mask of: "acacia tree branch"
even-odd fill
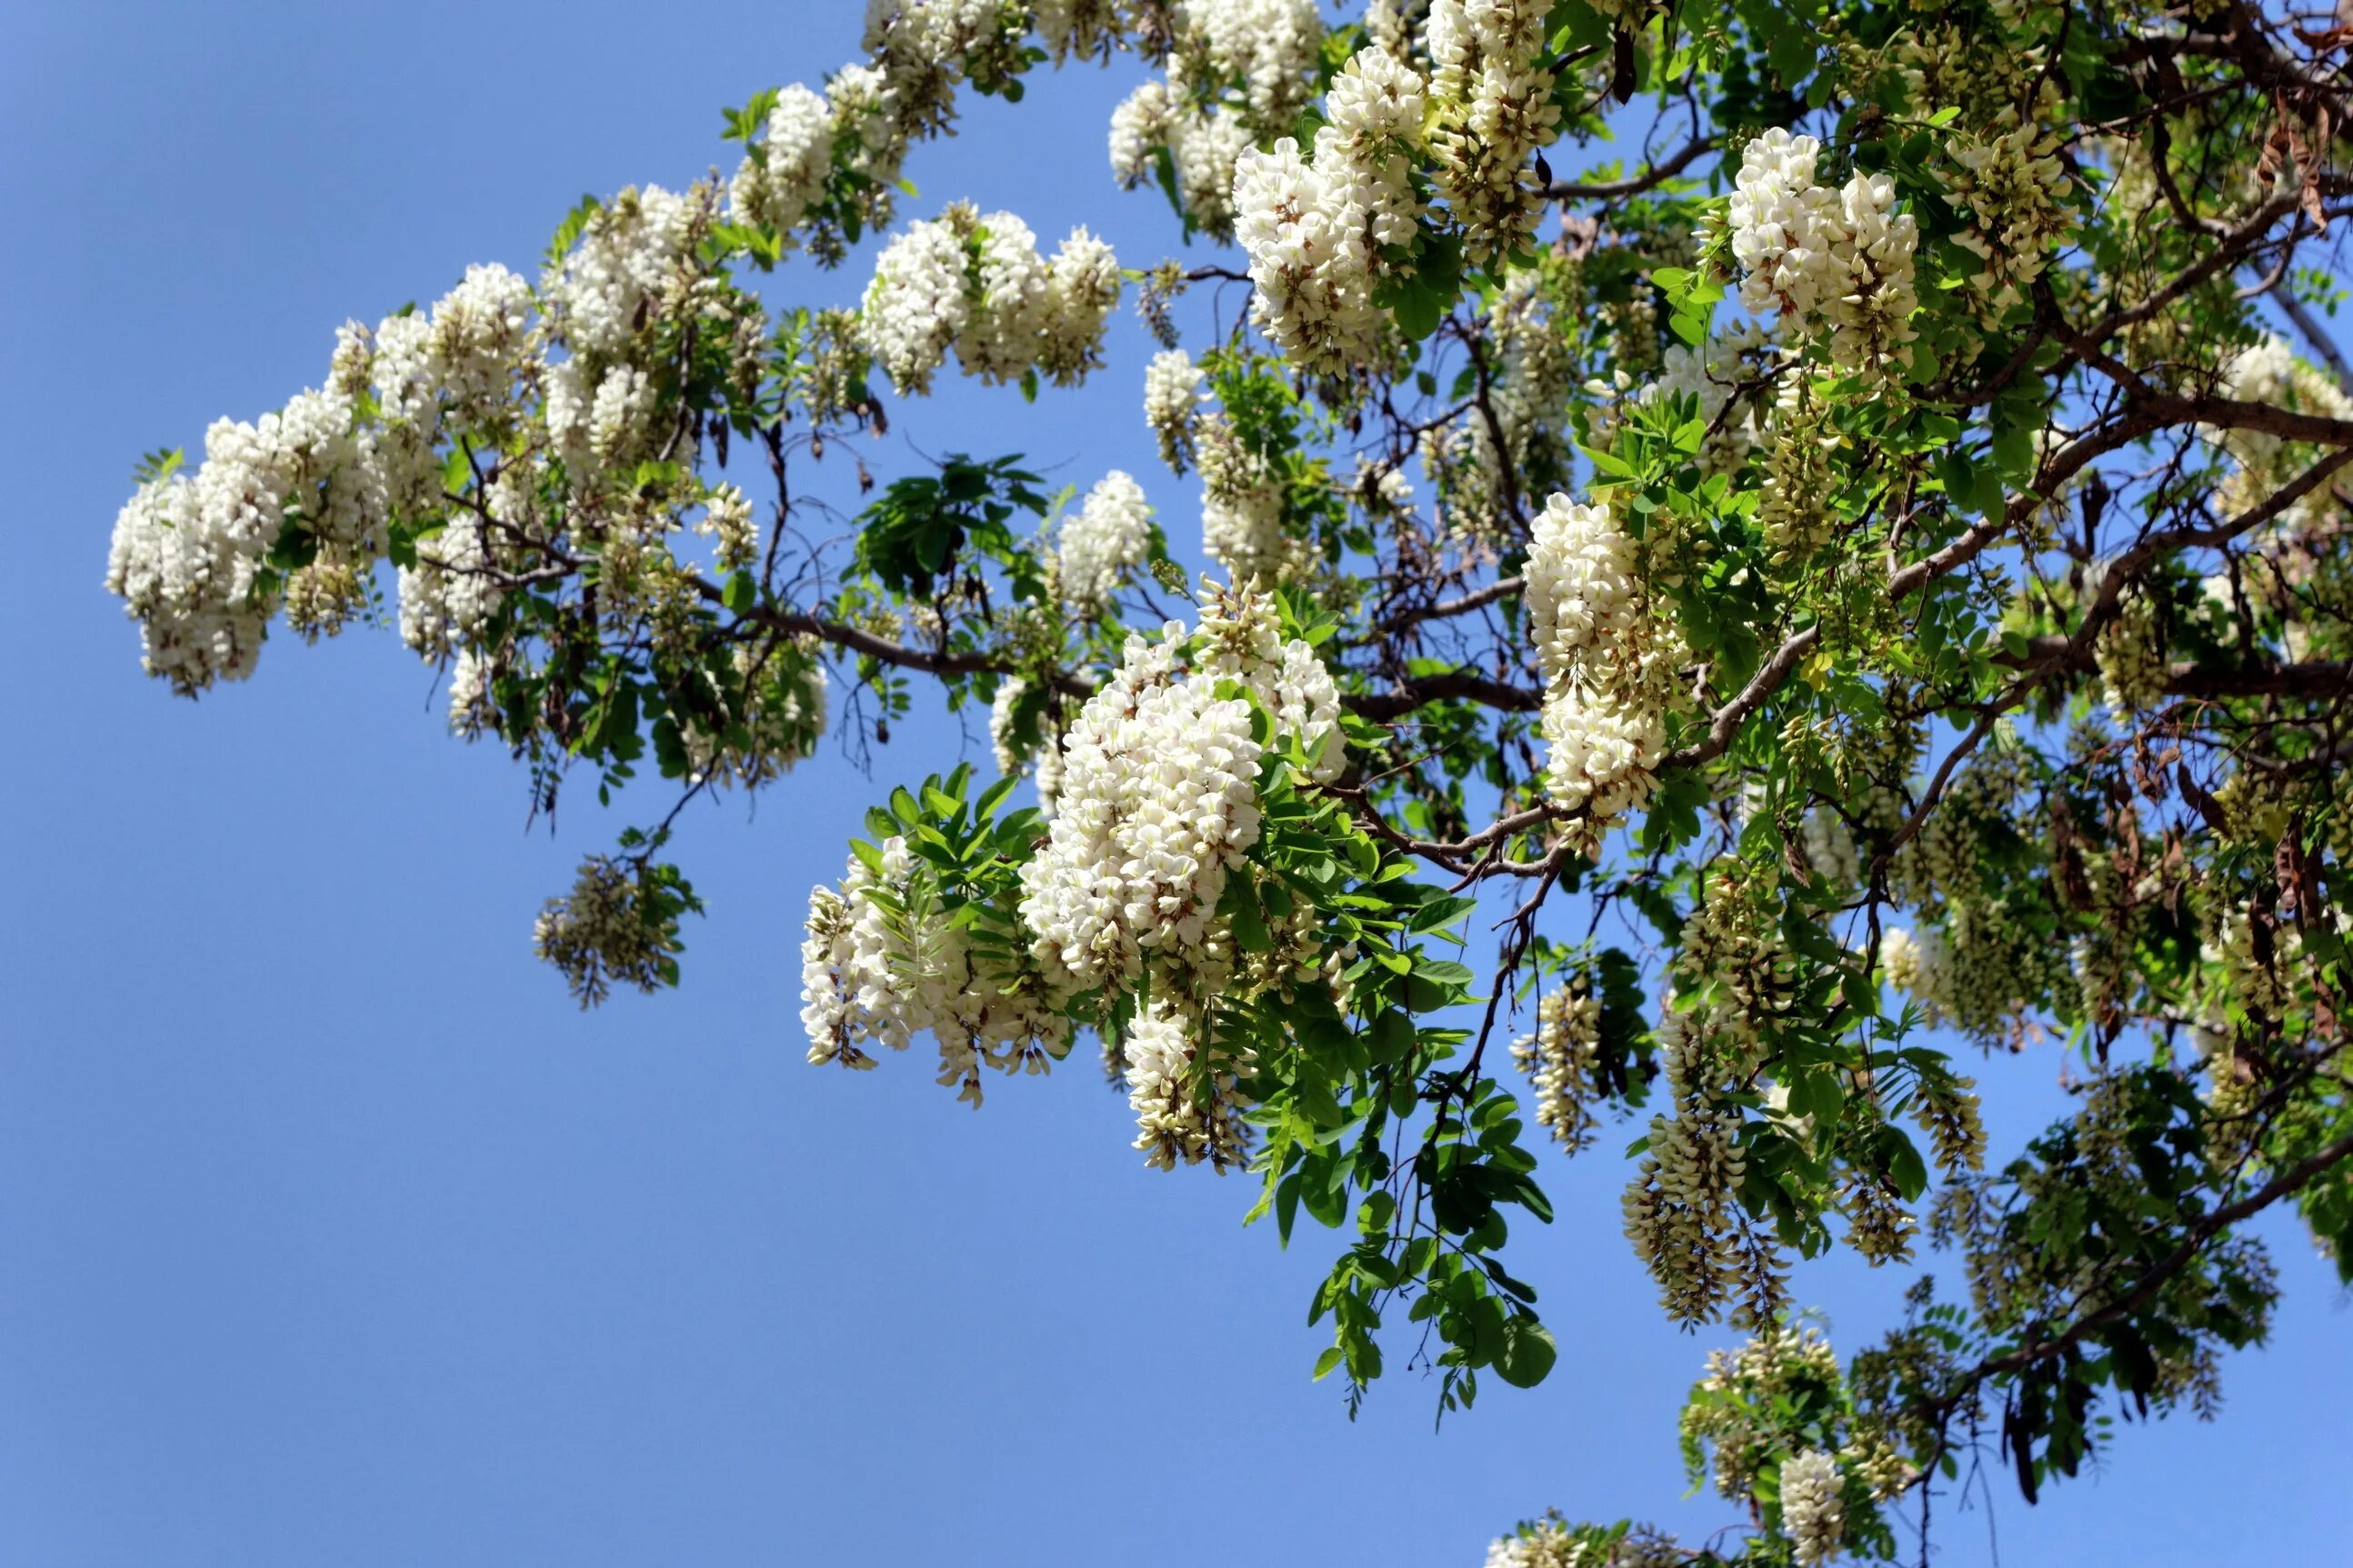
[[[2166,1282],[2193,1260],[2203,1247],[2221,1232],[2306,1186],[2353,1155],[2353,1136],[2349,1134],[2291,1166],[2247,1197],[2212,1211],[2189,1226],[2181,1243],[2142,1275],[2128,1292],[2045,1339],[2031,1326],[2026,1341],[2016,1348],[1981,1360],[1926,1407],[1929,1415],[1943,1415],[1972,1396],[1985,1383],[2063,1354],[2082,1341],[2140,1310]]]
[[[1716,138],[1703,136],[1695,138],[1675,153],[1638,174],[1608,181],[1556,181],[1545,186],[1545,195],[1555,200],[1614,199],[1642,194],[1662,184],[1717,148]]]

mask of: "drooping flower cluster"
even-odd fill
[[[2052,243],[2066,231],[2072,217],[2065,205],[2069,182],[2058,137],[2031,118],[2021,120],[2014,107],[2006,106],[1982,135],[1963,135],[1948,152],[1956,169],[1945,182],[1952,205],[1969,215],[1970,226],[1955,237],[1955,243],[1978,256],[1984,266],[1968,281],[1984,308],[1996,312],[2022,301],[2022,289],[2039,277],[2050,261]]]
[[[1288,131],[1307,101],[1324,33],[1314,0],[1184,0],[1174,8],[1175,31],[1166,79],[1144,83],[1113,111],[1109,140],[1111,167],[1122,185],[1132,188],[1151,178],[1164,154],[1186,218],[1215,239],[1230,238],[1235,227],[1234,191],[1237,164],[1256,142]]]
[[[1593,1082],[1600,1035],[1601,1005],[1587,980],[1582,977],[1546,993],[1539,1002],[1537,1029],[1513,1042],[1514,1061],[1529,1079],[1536,1099],[1535,1118],[1556,1142],[1572,1153],[1588,1146],[1599,1125],[1591,1109],[1599,1087]]]
[[[1789,1539],[1794,1561],[1802,1566],[1824,1563],[1838,1554],[1844,1529],[1843,1479],[1837,1458],[1822,1450],[1811,1450],[1790,1457],[1780,1468],[1780,1497],[1784,1531]]]
[[[1913,282],[1917,230],[1911,215],[1894,212],[1894,188],[1890,177],[1857,173],[1841,191],[1817,184],[1820,142],[1777,126],[1747,143],[1730,204],[1731,247],[1742,270],[1741,302],[1751,311],[1780,310],[1786,323],[1801,331],[1827,328],[1832,361],[1848,370],[1874,366],[1915,336],[1907,322],[1917,303]]]
[[[1413,242],[1419,206],[1409,178],[1423,121],[1423,82],[1412,70],[1377,47],[1359,51],[1333,81],[1325,104],[1329,121],[1314,136],[1311,163],[1290,136],[1277,140],[1271,151],[1245,153],[1238,163],[1234,191],[1237,237],[1250,258],[1255,321],[1300,370],[1334,374],[1377,359],[1383,351],[1387,316],[1373,301],[1375,286],[1389,268],[1381,253]]]
[[[1199,405],[1205,374],[1183,349],[1168,349],[1156,353],[1146,368],[1144,408],[1146,424],[1154,432],[1163,459],[1175,474],[1182,475],[1194,452],[1195,426],[1200,415]]]
[[[1248,1155],[1250,1128],[1241,1117],[1248,1104],[1235,1088],[1235,1064],[1210,1062],[1202,1047],[1200,1021],[1155,1002],[1133,1021],[1123,1045],[1124,1075],[1139,1129],[1134,1146],[1146,1152],[1148,1166],[1166,1170],[1182,1163],[1209,1163],[1220,1171],[1240,1164]]]
[[[1239,961],[1229,923],[1218,909],[1227,883],[1261,831],[1256,784],[1263,748],[1252,733],[1249,702],[1216,694],[1220,679],[1244,685],[1274,718],[1278,735],[1296,736],[1311,758],[1310,777],[1328,781],[1342,766],[1336,690],[1328,673],[1304,642],[1280,640],[1267,600],[1245,591],[1214,601],[1196,636],[1172,622],[1156,643],[1131,637],[1121,668],[1082,709],[1068,735],[1057,814],[1047,843],[1023,869],[1022,917],[1048,974],[1074,991],[1106,985],[1130,990],[1149,974],[1155,994],[1205,1005],[1235,973]]]
[[[1099,614],[1135,571],[1152,557],[1153,514],[1140,484],[1124,471],[1113,470],[1092,488],[1077,513],[1061,525],[1056,545],[1062,600],[1085,615]]]
[[[1273,585],[1293,579],[1308,563],[1304,542],[1285,527],[1285,487],[1267,459],[1246,447],[1228,416],[1220,413],[1199,416],[1193,427],[1196,459],[1203,482],[1203,530],[1205,552],[1235,581]]]
[[[730,184],[731,215],[739,222],[773,227],[788,239],[807,211],[823,197],[833,163],[834,116],[822,95],[797,82],[782,89],[765,121],[761,140],[752,145]]]
[[[892,836],[870,855],[853,855],[840,889],[813,889],[803,951],[803,1022],[810,1040],[809,1061],[871,1068],[876,1044],[904,1050],[917,1034],[933,1034],[940,1053],[939,1082],[958,1087],[958,1098],[977,1106],[982,1099],[980,1070],[1041,1072],[1069,1050],[1073,1026],[1059,1011],[1060,997],[1014,945],[978,942],[960,889],[944,886],[935,868],[911,854],[902,837]]]
[[[1560,110],[1553,98],[1554,74],[1543,65],[1547,6],[1534,0],[1432,0],[1424,37],[1432,68],[1428,86],[1433,116],[1430,138],[1436,178],[1463,231],[1466,255],[1479,262],[1519,249],[1533,233],[1544,206],[1542,185],[1531,163],[1532,156],[1558,135]]]
[[[1554,799],[1567,807],[1585,809],[1591,835],[1649,798],[1665,747],[1663,715],[1683,653],[1672,626],[1656,612],[1641,577],[1640,547],[1616,523],[1607,504],[1581,504],[1555,494],[1534,523],[1525,571],[1528,614],[1546,691],[1541,726],[1549,748],[1546,783]]]
[[[1035,371],[1059,385],[1075,385],[1100,364],[1104,325],[1120,295],[1121,281],[1113,252],[1082,227],[1069,235],[1050,262],[1039,256],[1029,227],[1011,213],[983,214],[957,203],[936,220],[910,224],[880,255],[861,308],[861,339],[902,394],[925,393],[952,347],[964,372],[993,384],[1018,381]]]
[[[2262,404],[2327,418],[2353,421],[2353,399],[2331,379],[2299,358],[2283,338],[2270,334],[2232,358],[2222,372],[2219,391],[2234,401]],[[2217,516],[2227,518],[2245,513],[2294,479],[2302,467],[2317,456],[2317,448],[2262,431],[2233,429],[2209,433],[2209,437],[2237,466],[2214,490],[2211,506]],[[2324,525],[2338,504],[2325,486],[2303,497],[2282,514],[2282,524],[2292,532],[2307,532]]]
[[[372,470],[372,450],[353,440],[352,403],[337,394],[309,392],[253,425],[220,419],[207,431],[205,461],[194,477],[175,473],[145,484],[121,510],[115,524],[106,583],[142,626],[144,668],[185,694],[251,674],[277,598],[277,585],[266,573],[265,559],[294,516],[325,522],[352,545],[366,553],[382,521],[382,481]]]

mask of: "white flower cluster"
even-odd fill
[[[1254,321],[1300,370],[1319,374],[1339,373],[1380,357],[1386,339],[1387,313],[1373,302],[1374,289],[1388,269],[1381,252],[1413,243],[1419,205],[1409,180],[1425,112],[1422,79],[1384,51],[1369,47],[1356,54],[1332,83],[1326,100],[1327,123],[1316,132],[1311,164],[1290,136],[1276,141],[1271,151],[1245,153],[1238,163],[1233,200],[1237,237],[1250,258]]]
[[[2061,139],[2032,118],[2021,119],[2014,106],[2005,105],[1991,126],[1981,133],[1963,134],[1948,151],[1956,168],[1945,183],[1953,206],[1971,216],[1970,227],[1954,237],[1956,244],[1978,256],[1984,267],[1968,280],[1983,308],[1996,312],[2022,301],[2021,289],[2040,276],[2052,258],[2046,252],[2069,226],[2065,201],[2070,179],[2059,154]]]
[[[1249,1125],[1241,1119],[1248,1103],[1237,1091],[1231,1065],[1204,1062],[1198,1021],[1155,1002],[1131,1024],[1122,1047],[1130,1104],[1138,1120],[1135,1147],[1147,1152],[1147,1165],[1160,1169],[1207,1162],[1221,1172],[1244,1162],[1249,1147]]]
[[[145,668],[186,694],[251,674],[276,598],[274,584],[266,578],[266,558],[290,523],[366,555],[380,547],[385,490],[366,437],[354,435],[353,404],[337,392],[307,392],[254,424],[219,420],[207,431],[205,460],[193,478],[178,473],[143,486],[117,516],[106,583],[142,626]]]
[[[693,780],[708,779],[722,785],[757,785],[778,779],[812,751],[824,733],[828,718],[829,680],[815,643],[792,640],[764,648],[749,643],[737,646],[731,659],[744,689],[744,712],[734,737],[716,732],[682,715],[681,734]]]
[[[1679,640],[1653,612],[1639,570],[1638,544],[1617,526],[1606,504],[1585,506],[1556,493],[1534,523],[1525,571],[1527,610],[1546,691],[1541,726],[1549,748],[1547,781],[1552,798],[1567,807],[1585,807],[1594,833],[1648,799],[1664,751],[1663,695],[1682,658]]]
[[[1573,1153],[1589,1145],[1599,1124],[1592,1112],[1602,1006],[1587,980],[1581,977],[1546,994],[1539,1002],[1537,1029],[1514,1042],[1512,1051],[1516,1065],[1529,1078],[1536,1098],[1535,1119],[1563,1148]]]
[[[1533,233],[1546,202],[1530,157],[1557,136],[1560,110],[1553,98],[1554,74],[1542,64],[1548,6],[1537,0],[1432,0],[1424,37],[1432,68],[1429,82],[1434,175],[1464,232],[1466,255],[1479,263],[1520,248]]]
[[[1100,615],[1112,597],[1152,555],[1153,512],[1139,483],[1124,471],[1112,470],[1091,489],[1076,515],[1062,523],[1056,546],[1061,599],[1085,615]]]
[[[1259,125],[1279,124],[1295,117],[1307,100],[1307,78],[1316,66],[1324,31],[1314,0],[1180,0],[1176,7],[1180,53],[1198,59],[1201,75],[1234,95]]]
[[[1152,177],[1161,153],[1166,153],[1182,210],[1189,221],[1216,240],[1233,237],[1235,213],[1232,205],[1237,163],[1254,144],[1288,130],[1307,102],[1324,33],[1314,0],[1183,0],[1173,8],[1173,37],[1166,79],[1144,83],[1113,111],[1108,142],[1113,171],[1123,186],[1133,188]]]
[[[788,239],[807,211],[822,198],[832,166],[834,138],[833,114],[822,95],[797,82],[782,89],[765,121],[762,139],[750,149],[730,184],[731,214],[737,222],[773,227]]]
[[[1492,1541],[1485,1556],[1484,1568],[1632,1568],[1630,1558],[1623,1561],[1606,1545],[1597,1544],[1581,1537],[1558,1520],[1550,1518],[1523,1525],[1520,1531]]]
[[[1103,986],[1131,990],[1149,973],[1155,994],[1206,1002],[1232,976],[1239,963],[1229,923],[1217,912],[1227,881],[1260,835],[1257,780],[1263,749],[1252,733],[1249,703],[1215,695],[1220,678],[1249,688],[1275,719],[1279,735],[1297,736],[1312,760],[1311,777],[1328,781],[1343,764],[1336,690],[1328,673],[1304,642],[1280,642],[1268,602],[1246,592],[1214,603],[1195,637],[1173,621],[1156,644],[1132,636],[1121,668],[1082,707],[1067,737],[1057,812],[1048,842],[1023,869],[1022,915],[1048,975],[1073,991]]]
[[[1113,174],[1124,187],[1134,188],[1153,175],[1160,152],[1166,152],[1185,216],[1213,239],[1229,239],[1234,232],[1232,196],[1237,163],[1254,142],[1248,116],[1240,110],[1204,111],[1180,86],[1181,64],[1172,61],[1172,81],[1147,81],[1114,110],[1111,123],[1110,155]]]
[[[2353,421],[2353,400],[2334,381],[2297,357],[2283,337],[2269,335],[2234,356],[2222,370],[2219,391],[2232,401],[2262,404],[2323,417]],[[2210,431],[2207,437],[2235,462],[2238,468],[2215,489],[2212,505],[2217,515],[2232,518],[2253,509],[2291,480],[2318,452],[2308,444],[2293,443],[2265,432],[2235,429]],[[2331,519],[2338,504],[2326,485],[2309,493],[2281,514],[2284,526],[2293,534],[2313,531]]]
[[[1158,352],[1146,368],[1144,408],[1145,420],[1157,440],[1161,457],[1175,474],[1182,475],[1194,452],[1195,426],[1199,417],[1204,374],[1182,348]]]
[[[1838,1554],[1844,1531],[1843,1477],[1836,1456],[1820,1449],[1792,1455],[1780,1468],[1779,1483],[1784,1531],[1789,1539],[1794,1561],[1802,1566],[1828,1562]]]
[[[193,475],[174,473],[142,487],[116,520],[106,583],[143,626],[146,668],[187,693],[250,674],[282,588],[309,600],[300,619],[310,629],[332,629],[360,597],[359,574],[384,551],[390,519],[438,508],[439,466],[432,449],[448,417],[496,426],[512,417],[517,391],[534,365],[528,284],[503,268],[476,266],[432,310],[389,317],[374,333],[353,322],[340,331],[326,389],[300,394],[280,411],[251,423],[219,420],[207,431],[205,459]],[[285,584],[268,568],[266,558],[290,527],[309,542],[318,559]],[[375,417],[362,417],[371,397]]]
[[[1732,249],[1743,271],[1741,302],[1752,312],[1778,309],[1787,322],[1801,331],[1827,327],[1832,361],[1848,370],[1873,367],[1915,335],[1907,323],[1917,303],[1913,282],[1917,228],[1911,215],[1894,213],[1894,189],[1890,177],[1857,173],[1841,191],[1817,184],[1819,142],[1776,126],[1747,144],[1730,203]]]
[[[1264,458],[1246,447],[1227,416],[1217,414],[1200,416],[1194,424],[1196,459],[1203,482],[1203,532],[1205,552],[1237,583],[1282,584],[1295,578],[1308,563],[1304,543],[1285,529],[1285,491],[1282,481]]]
[[[1662,1305],[1671,1316],[1685,1323],[1709,1319],[1742,1279],[1742,1261],[1736,1236],[1736,1196],[1746,1162],[1737,1142],[1741,1112],[1714,1097],[1693,1026],[1670,1006],[1662,1009],[1660,1027],[1676,1113],[1652,1116],[1646,1152],[1622,1198],[1624,1232],[1661,1289]]]
[[[959,1099],[977,1106],[982,1099],[980,1069],[1039,1072],[1069,1051],[1072,1027],[1033,968],[1008,963],[997,950],[975,944],[969,924],[955,915],[935,873],[895,836],[885,840],[871,861],[854,854],[840,889],[813,889],[803,951],[803,1022],[810,1039],[809,1061],[864,1068],[874,1065],[869,1046],[905,1049],[917,1034],[933,1034],[940,1052],[939,1082],[959,1087]]]
[[[712,216],[709,201],[701,190],[682,194],[649,186],[625,191],[592,215],[571,250],[549,268],[540,289],[551,326],[575,357],[602,365],[629,359],[643,337],[664,322],[690,314],[707,280],[695,251]],[[599,387],[593,383],[575,391],[583,405],[595,402]]]
[[[1039,255],[1029,226],[1011,213],[981,214],[960,203],[937,220],[911,224],[881,254],[861,309],[860,337],[902,395],[924,393],[952,346],[965,373],[992,383],[1017,382],[1035,370],[1060,386],[1077,384],[1100,363],[1104,325],[1120,295],[1121,279],[1112,249],[1082,227],[1071,233],[1050,262]]]

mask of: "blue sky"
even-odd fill
[[[109,530],[138,453],[268,409],[322,375],[336,323],[439,293],[474,259],[528,268],[576,196],[647,180],[678,185],[723,160],[718,108],[850,58],[860,7],[840,2],[666,12],[609,3],[169,5],[17,1],[0,67],[0,295],[9,306],[0,426],[26,558],[0,580],[12,884],[0,923],[0,1561],[14,1564],[784,1563],[1475,1565],[1492,1534],[1546,1506],[1708,1531],[1731,1513],[1682,1491],[1672,1415],[1707,1346],[1664,1325],[1616,1227],[1617,1145],[1546,1173],[1562,1217],[1515,1244],[1565,1352],[1552,1381],[1432,1428],[1432,1385],[1396,1373],[1356,1423],[1307,1373],[1320,1341],[1303,1317],[1324,1244],[1240,1228],[1243,1182],[1145,1171],[1092,1062],[997,1086],[976,1116],[932,1083],[919,1053],[860,1077],[807,1068],[797,1017],[798,921],[811,883],[836,879],[861,807],[888,784],[985,751],[935,712],[880,752],[872,782],[830,754],[761,800],[692,814],[683,849],[712,914],[692,930],[686,989],[582,1016],[528,951],[531,913],[613,826],[568,805],[555,835],[525,832],[523,779],[497,752],[448,740],[429,677],[387,632],[270,645],[257,679],[190,705],[139,674],[135,634],[100,589]],[[2339,1556],[2353,1391],[2341,1300],[2301,1238],[2274,1229],[2287,1298],[2273,1347],[2230,1363],[2224,1419],[2125,1432],[2108,1475],[1940,1519],[1947,1563],[2084,1562],[2278,1563]],[[1020,110],[978,105],[960,139],[917,153],[915,216],[957,195],[1019,210],[1048,242],[1083,218],[1144,265],[1176,243],[1158,198],[1111,189],[1102,132],[1130,77],[1085,71],[1041,82]],[[1146,340],[1124,319],[1101,382],[1034,410],[955,387],[873,451],[885,473],[925,449],[1020,450],[1082,486],[1115,465],[1142,477],[1180,545],[1198,540],[1188,491],[1155,468],[1137,410]],[[2052,1046],[1986,1068],[1999,1149],[2048,1114],[2063,1063]],[[1799,1275],[1846,1349],[1873,1333],[1897,1283],[1840,1264]],[[847,303],[863,278],[788,273],[776,296]]]

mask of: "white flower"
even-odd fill
[[[550,268],[541,286],[547,316],[575,356],[608,359],[625,357],[640,335],[689,304],[701,269],[695,252],[707,218],[701,197],[649,187],[627,189],[591,216],[570,252]]]
[[[1152,513],[1140,485],[1124,471],[1113,470],[1090,491],[1078,513],[1061,525],[1058,545],[1062,598],[1085,613],[1098,613],[1133,572],[1150,557]]]
[[[964,241],[946,221],[915,222],[891,241],[879,258],[860,312],[860,332],[864,342],[902,395],[929,392],[932,378],[968,318]]]
[[[1329,373],[1374,360],[1382,351],[1387,314],[1373,303],[1373,289],[1385,270],[1379,249],[1412,242],[1419,207],[1409,180],[1409,154],[1419,147],[1423,101],[1421,79],[1379,49],[1361,50],[1335,79],[1326,104],[1331,122],[1316,132],[1313,164],[1302,160],[1295,140],[1282,137],[1267,153],[1245,152],[1238,162],[1233,198],[1236,237],[1250,255],[1254,315],[1261,328],[1303,370]]]
[[[1158,352],[1147,366],[1144,405],[1146,423],[1155,435],[1163,460],[1181,476],[1193,451],[1194,426],[1198,416],[1204,374],[1182,348]]]
[[[1799,331],[1828,326],[1833,361],[1849,369],[1876,365],[1915,335],[1906,323],[1916,304],[1913,283],[1917,229],[1911,215],[1894,213],[1894,189],[1890,177],[1857,173],[1841,191],[1817,184],[1818,141],[1775,126],[1747,144],[1729,206],[1732,250],[1742,269],[1741,302],[1753,312],[1778,310]]]
[[[1836,1458],[1828,1452],[1813,1450],[1794,1455],[1781,1466],[1779,1483],[1784,1528],[1796,1563],[1809,1565],[1826,1562],[1838,1554],[1844,1526],[1841,1472]]]
[[[1555,494],[1534,523],[1525,574],[1529,622],[1546,689],[1540,726],[1550,748],[1547,780],[1554,799],[1570,807],[1584,806],[1594,823],[1605,823],[1647,800],[1665,746],[1659,688],[1676,658],[1653,621],[1638,576],[1635,542],[1617,527],[1606,506],[1586,506]]]
[[[1552,97],[1553,74],[1542,67],[1547,6],[1537,0],[1432,0],[1424,37],[1432,68],[1428,88],[1432,108],[1431,148],[1436,157],[1435,176],[1465,231],[1466,253],[1479,262],[1514,250],[1531,235],[1545,203],[1530,158],[1557,135],[1559,110]]]
[[[770,226],[786,235],[823,195],[832,165],[834,127],[832,111],[822,95],[797,82],[783,89],[767,119],[758,157],[747,154],[730,185],[731,212],[737,222]]]
[[[1240,1115],[1249,1103],[1235,1090],[1233,1072],[1202,1061],[1198,1023],[1154,1001],[1130,1026],[1123,1048],[1131,1108],[1136,1114],[1139,1131],[1134,1146],[1147,1152],[1147,1165],[1170,1170],[1179,1159],[1187,1164],[1210,1161],[1219,1171],[1242,1163],[1248,1152],[1249,1127]]]
[[[959,1087],[959,1098],[977,1106],[981,1099],[979,1070],[1039,1072],[1070,1047],[1071,1028],[1032,971],[1007,968],[994,951],[975,948],[965,924],[950,917],[934,871],[911,855],[902,837],[892,837],[878,848],[875,867],[853,855],[839,891],[814,889],[803,951],[803,1021],[811,1040],[809,1061],[870,1068],[871,1044],[904,1050],[915,1035],[932,1033],[940,1050],[940,1082]]]
[[[1047,843],[1024,868],[1021,915],[1050,977],[1073,990],[1131,986],[1150,969],[1157,993],[1207,998],[1232,973],[1237,957],[1227,921],[1216,912],[1229,878],[1259,837],[1256,783],[1263,749],[1252,732],[1248,703],[1215,695],[1221,677],[1250,687],[1276,717],[1279,732],[1300,738],[1316,777],[1331,777],[1341,763],[1336,690],[1311,648],[1273,636],[1271,607],[1255,595],[1237,595],[1214,602],[1197,639],[1173,621],[1156,643],[1131,636],[1121,668],[1081,709],[1065,742],[1055,818]]]
[[[387,501],[370,433],[355,428],[353,403],[346,394],[331,390],[299,394],[284,409],[249,424],[222,419],[207,430],[205,460],[193,478],[181,474],[143,487],[117,516],[106,583],[142,626],[147,669],[185,693],[251,674],[276,598],[261,575],[266,556],[290,525],[348,560],[365,560],[381,552]]]
[[[861,310],[860,336],[902,395],[923,393],[952,345],[964,372],[991,383],[1016,382],[1036,369],[1059,384],[1076,384],[1100,362],[1101,338],[1122,286],[1112,250],[1081,227],[1067,237],[1050,263],[1039,256],[1031,229],[1010,212],[980,213],[957,204],[934,221],[913,223],[881,254]]]

